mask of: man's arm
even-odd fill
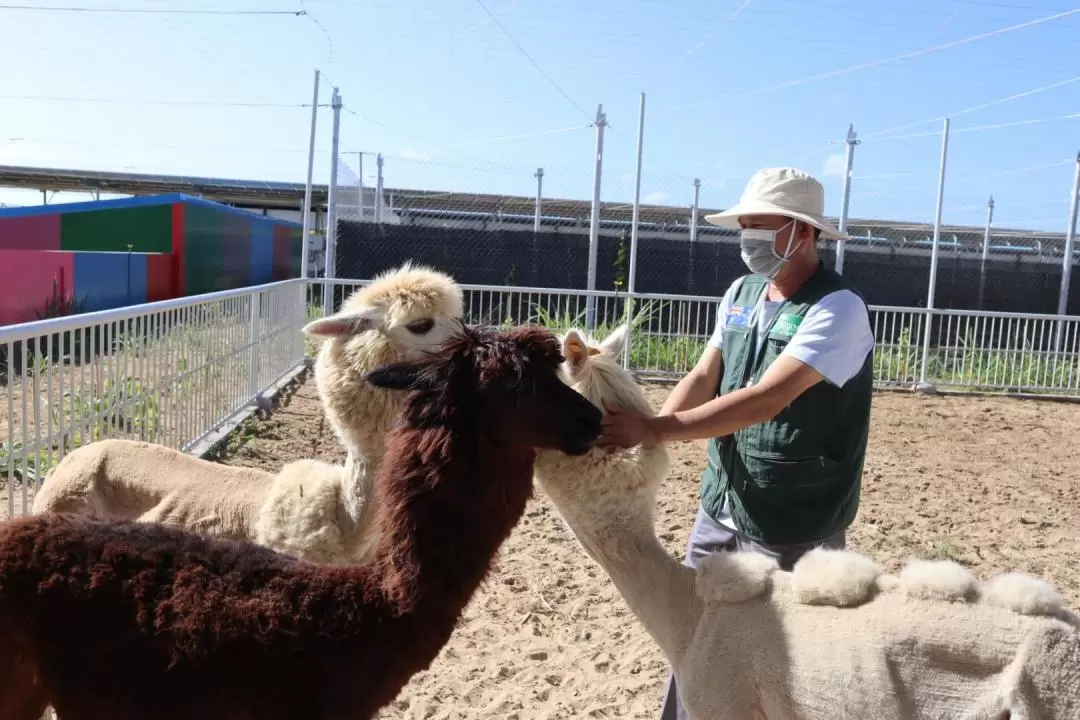
[[[699,407],[713,397],[717,388],[722,368],[722,354],[719,348],[708,345],[697,363],[678,383],[667,398],[659,414],[664,415]]]
[[[678,410],[650,421],[659,442],[721,437],[755,424],[771,420],[805,391],[824,379],[840,387],[858,373],[875,342],[867,311],[861,300],[849,291],[840,291],[827,296],[807,314],[795,335],[781,355],[773,362],[757,384],[713,399],[697,407]]]
[[[782,355],[775,360],[757,384],[715,398],[695,407],[657,416],[652,423],[658,442],[685,441],[725,436],[752,425],[769,421],[806,390],[825,378],[812,367],[793,357]]]

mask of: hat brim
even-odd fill
[[[838,229],[821,217],[784,208],[767,203],[740,204],[718,213],[711,214],[704,216],[704,220],[713,225],[733,229],[740,229],[739,218],[748,215],[780,215],[804,222],[818,228],[823,236],[837,240],[847,240],[851,238],[846,234],[841,233]]]

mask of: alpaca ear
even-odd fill
[[[562,353],[573,370],[579,370],[587,361],[589,356],[594,354],[593,349],[588,346],[587,342],[581,332],[575,328],[571,328],[564,336],[562,340]]]
[[[610,333],[600,344],[601,348],[617,358],[625,351],[627,335],[627,324],[623,323]]]
[[[357,311],[345,311],[312,321],[303,328],[304,333],[311,336],[325,338],[332,338],[359,334],[375,328],[382,321],[382,311],[376,307],[367,307]]]
[[[366,373],[364,377],[367,382],[376,387],[389,390],[401,390],[430,389],[433,384],[431,377],[424,364],[400,362],[387,364]]]

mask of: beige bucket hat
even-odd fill
[[[707,215],[703,218],[712,225],[739,230],[739,216],[765,214],[780,215],[803,221],[819,229],[824,237],[846,240],[850,238],[824,219],[824,190],[820,182],[806,172],[790,167],[760,169],[751,177],[737,205],[718,213]]]

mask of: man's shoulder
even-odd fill
[[[841,314],[848,315],[853,313],[868,314],[868,306],[864,299],[858,292],[851,288],[841,288],[832,290],[818,298],[810,307],[808,313],[815,313],[821,311],[826,311],[832,314]]]
[[[822,266],[820,271],[822,280],[824,285],[824,293],[823,297],[827,297],[836,293],[846,291],[857,298],[861,303],[866,304],[865,298],[860,290],[845,277],[833,269]]]

